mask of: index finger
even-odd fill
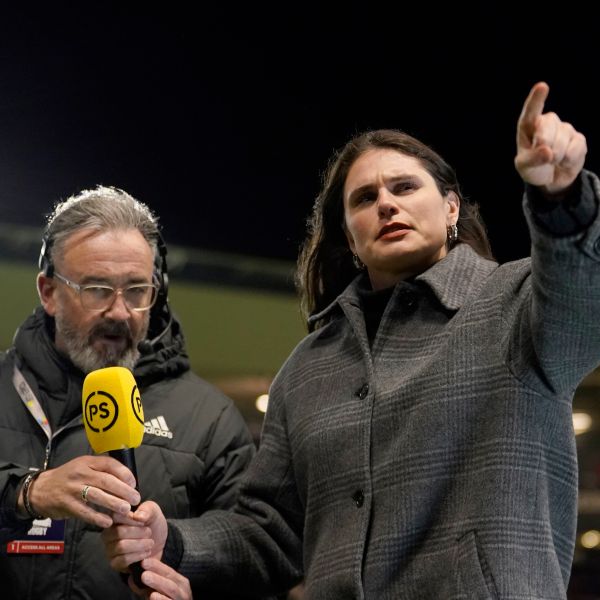
[[[544,82],[537,82],[532,88],[524,103],[522,111],[519,120],[519,127],[526,129],[527,133],[532,132],[535,127],[537,118],[543,114],[544,105],[549,93],[549,86]]]
[[[90,466],[94,470],[100,472],[108,473],[114,476],[122,482],[131,487],[135,487],[136,483],[134,475],[129,468],[114,458],[107,456],[96,456]]]

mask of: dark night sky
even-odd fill
[[[214,3],[210,7],[172,2],[153,9],[139,3],[48,3],[45,9],[3,9],[0,19],[0,221],[39,225],[54,201],[99,183],[120,186],[150,205],[161,217],[167,242],[259,256],[295,259],[323,168],[332,151],[358,131],[379,127],[401,128],[433,146],[456,168],[466,195],[480,202],[496,254],[502,262],[528,254],[528,239],[520,209],[521,185],[512,165],[516,119],[531,84],[544,79],[551,85],[549,107],[585,133],[590,147],[587,166],[597,170],[600,124],[597,114],[600,63],[597,59],[597,16],[571,2],[560,12],[551,12],[548,3],[529,3],[527,11],[502,1],[473,5],[414,3],[353,3],[276,5]]]

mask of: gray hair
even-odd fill
[[[55,258],[61,254],[65,240],[74,233],[84,229],[99,231],[126,229],[137,229],[156,253],[159,234],[158,219],[146,205],[140,202],[124,191],[115,187],[97,186],[94,190],[85,190],[57,204],[49,217],[44,233],[44,238],[46,245],[46,260],[48,264],[54,264]]]

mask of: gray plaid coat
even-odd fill
[[[526,200],[525,209],[532,236],[532,258],[500,265],[483,259],[462,243],[414,281],[397,284],[370,349],[355,280],[325,312],[331,321],[304,339],[290,356],[273,383],[259,451],[245,479],[236,514],[209,513],[196,520],[171,523],[180,532],[185,548],[180,568],[203,590],[218,581],[247,582],[246,590],[284,588],[304,574],[307,599],[324,600],[358,599],[565,599],[576,534],[577,470],[571,399],[578,382],[600,362],[600,219],[596,218],[583,234],[554,238],[535,224]]]

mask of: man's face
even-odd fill
[[[55,318],[56,328],[55,344],[57,348],[85,373],[109,366],[122,366],[132,369],[139,356],[137,344],[146,337],[149,320],[149,311],[134,311],[127,306],[122,294],[116,294],[111,304],[104,311],[89,311],[82,306],[78,292],[56,277],[48,278],[41,273],[38,277],[38,286],[42,303],[47,313]],[[114,230],[101,233],[87,229],[75,233],[66,240],[55,261],[55,271],[69,280],[80,285],[107,285],[116,288],[124,288],[133,284],[152,283],[153,265],[153,251],[138,229]]]

